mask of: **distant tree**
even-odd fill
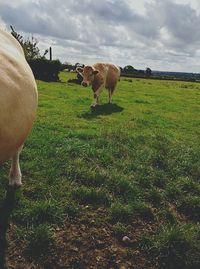
[[[67,66],[71,66],[73,65],[69,62],[65,61],[63,64]]]
[[[75,68],[80,67],[84,67],[84,64],[78,63],[76,63],[75,66]]]
[[[37,39],[35,39],[32,35],[31,39],[24,40],[23,36],[17,33],[11,25],[10,27],[12,31],[11,32],[11,33],[18,41],[21,45],[24,51],[25,57],[28,60],[36,59],[41,58],[40,52],[38,47],[38,43]],[[48,51],[47,49],[43,55],[44,58],[45,56]]]
[[[23,47],[23,42],[24,44],[23,37],[24,36],[22,36],[16,32],[12,26],[10,26],[11,30],[11,34],[12,34],[14,38],[15,36],[15,39],[19,42],[22,47]]]
[[[122,72],[123,74],[123,68],[120,66],[119,66],[121,74]]]
[[[147,67],[145,72],[146,76],[150,76],[149,77],[152,75],[152,70],[148,67]]]
[[[127,73],[130,74],[135,72],[136,70],[133,66],[129,65],[128,65],[126,66],[125,66],[123,70],[125,72],[123,73]]]
[[[32,36],[30,41],[29,39],[25,40],[23,48],[24,48],[25,56],[27,60],[40,58],[41,57],[40,52],[38,46],[37,48],[38,41]]]
[[[135,72],[139,75],[145,75],[145,71],[143,70],[138,70]]]
[[[72,64],[71,63],[66,61],[66,63],[65,61],[62,65],[62,70],[67,69],[67,70],[71,70],[72,68]]]

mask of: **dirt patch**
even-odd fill
[[[22,269],[37,269],[44,268],[73,269],[78,268],[82,269],[95,268],[100,269],[104,268],[113,269],[117,268],[122,269],[131,268],[135,269],[156,268],[155,264],[151,264],[146,255],[139,247],[139,242],[141,235],[152,230],[152,223],[146,223],[139,219],[135,219],[131,224],[131,229],[128,234],[131,240],[131,244],[127,245],[123,243],[122,238],[117,238],[113,233],[113,224],[106,218],[107,214],[106,210],[101,208],[93,212],[84,210],[84,214],[75,219],[67,218],[62,226],[63,227],[54,227],[54,241],[46,250],[46,251],[37,257],[32,257],[26,253],[27,246],[25,241],[20,243],[12,240],[12,227],[10,227],[9,236],[9,243],[7,257],[7,263],[9,268]]]

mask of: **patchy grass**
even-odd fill
[[[48,225],[44,224],[40,224],[40,225],[32,230],[28,237],[28,241],[29,241],[27,248],[27,256],[31,258],[29,259],[40,259],[44,257],[48,251],[53,242],[53,233],[51,229]]]
[[[89,110],[92,99],[92,90],[75,84],[66,83],[67,79],[73,78],[74,74],[60,73],[61,83],[49,83],[38,81],[39,103],[37,120],[21,154],[21,167],[23,174],[23,187],[15,192],[14,203],[9,204],[10,197],[6,194],[7,178],[9,164],[5,162],[0,172],[0,202],[2,221],[5,225],[11,224],[8,230],[8,242],[7,260],[11,268],[118,268],[123,265],[130,269],[133,264],[139,268],[179,268],[177,264],[181,261],[182,268],[199,268],[200,264],[196,254],[199,242],[197,232],[200,204],[199,196],[200,192],[200,138],[200,86],[196,83],[136,79],[130,80],[122,79],[119,83],[111,105],[107,104],[108,99],[106,91],[102,92],[101,100],[102,104],[93,111]],[[127,234],[136,243],[127,251],[116,238]],[[145,234],[149,234],[145,244],[154,249],[154,259],[149,263],[147,247],[141,248],[140,238]],[[38,260],[34,252],[41,249],[42,259]],[[44,245],[54,246],[45,251]],[[94,259],[88,259],[89,253]],[[77,237],[79,244],[74,243]],[[157,229],[163,225],[163,230]],[[189,232],[187,236],[186,226]]]
[[[100,205],[105,205],[105,206],[110,204],[110,200],[108,194],[104,191],[99,189],[83,187],[79,187],[79,188],[73,190],[72,192],[72,196],[74,199],[75,200],[82,204]]]
[[[141,245],[142,247],[146,247],[149,252],[154,258],[158,259],[158,267],[165,269],[194,269],[199,267],[200,262],[200,258],[199,254],[200,250],[199,237],[200,227],[198,226],[195,227],[190,225],[179,225],[175,226],[165,226],[161,229],[158,230],[157,234],[149,238],[143,238]]]
[[[123,236],[127,236],[128,233],[130,228],[131,227],[127,226],[120,222],[117,222],[113,227],[113,232],[116,237],[120,239],[124,238],[123,237]]]
[[[188,217],[191,219],[198,221],[200,221],[200,197],[198,196],[194,196],[188,195],[184,197],[183,197],[179,203],[178,208],[178,209]]]

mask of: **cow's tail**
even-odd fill
[[[118,81],[120,81],[121,73],[121,68],[122,67],[118,66],[119,72],[119,76]]]

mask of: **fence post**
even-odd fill
[[[52,61],[52,48],[50,46],[50,51],[49,49],[50,55],[50,61]]]

